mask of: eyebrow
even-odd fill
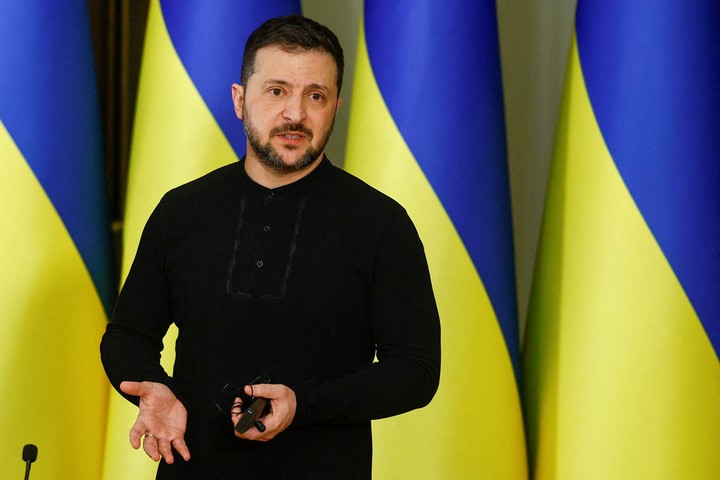
[[[285,86],[292,86],[288,81],[280,79],[269,79],[262,83],[266,86],[274,84]],[[325,92],[329,92],[329,87],[325,86],[326,85],[315,83],[306,86],[305,89],[314,89],[321,90]]]

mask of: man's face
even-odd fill
[[[337,74],[335,62],[328,53],[317,51],[289,53],[275,47],[267,47],[259,50],[256,55],[254,72],[248,79],[245,86],[233,85],[233,95],[236,112],[243,121],[248,141],[248,161],[258,160],[275,172],[296,172],[307,168],[320,158],[331,134],[338,105],[336,78]]]

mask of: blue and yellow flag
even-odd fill
[[[350,117],[346,168],[404,205],[416,224],[425,245],[442,324],[442,370],[440,390],[428,408],[374,423],[374,479],[410,479],[466,478],[527,479],[525,442],[517,380],[518,341],[510,202],[496,13],[494,1],[440,1],[387,2],[367,0],[361,28]]]
[[[3,398],[0,410],[0,468],[3,478],[21,478],[25,467],[21,454],[24,445],[31,442],[39,447],[39,458],[32,468],[34,478],[99,479],[101,469],[107,399],[104,376],[97,349],[115,289],[111,264],[110,224],[106,207],[104,167],[92,43],[86,1],[13,0],[0,3],[0,168],[0,335],[3,345],[0,355],[0,389]]]
[[[580,0],[567,72],[566,87],[551,174],[528,325],[525,366],[529,438],[536,479],[720,479],[720,269],[720,3],[714,0],[636,2],[619,0]]]
[[[124,281],[132,263],[142,230],[150,214],[165,192],[216,168],[237,161],[245,153],[245,139],[242,125],[235,115],[231,93],[231,83],[239,83],[244,45],[249,34],[264,21],[273,17],[300,12],[299,0],[199,0],[185,1],[153,0],[150,4],[140,78],[129,169],[128,188],[124,219],[122,277]],[[104,479],[153,478],[156,465],[141,451],[133,451],[128,440],[128,433],[137,415],[137,408],[113,391],[111,395],[105,462]],[[174,360],[174,334],[170,332],[163,355],[163,364],[170,373]]]

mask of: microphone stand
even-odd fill
[[[26,468],[25,473],[24,480],[29,480],[29,476],[32,462],[34,462],[37,458],[38,449],[34,444],[29,444],[24,446],[22,454],[22,458],[26,463]]]

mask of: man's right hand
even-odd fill
[[[168,464],[173,464],[174,458],[172,452],[173,447],[187,462],[190,458],[190,453],[184,439],[184,434],[186,430],[187,412],[184,406],[166,385],[154,382],[137,382],[125,381],[120,384],[120,390],[127,394],[140,397],[138,418],[130,431],[130,442],[134,449],[139,449],[142,440],[143,448],[147,455],[155,461],[159,461],[162,456]]]

